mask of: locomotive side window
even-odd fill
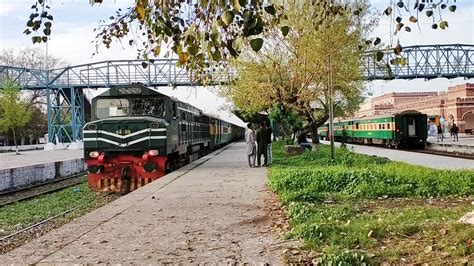
[[[177,118],[177,106],[176,102],[172,102],[172,118],[175,119]]]
[[[102,119],[107,117],[124,116],[128,116],[129,114],[129,100],[124,98],[118,98],[114,99],[98,99],[96,105],[96,114],[97,118]]]

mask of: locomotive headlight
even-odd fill
[[[92,158],[98,158],[100,154],[98,151],[93,151],[89,153],[89,157]]]
[[[156,164],[152,162],[148,162],[144,164],[143,167],[146,172],[152,172],[156,170]]]
[[[158,156],[159,152],[158,150],[149,150],[148,153],[149,156]]]

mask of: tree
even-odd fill
[[[261,35],[276,27],[284,28],[287,24],[286,9],[287,2],[279,0],[262,1],[252,0],[204,0],[194,1],[136,0],[134,5],[124,10],[118,9],[115,14],[101,21],[97,30],[96,43],[98,48],[102,45],[109,48],[113,40],[124,40],[137,49],[138,57],[146,59],[160,54],[162,43],[169,45],[172,51],[179,56],[180,64],[193,71],[198,79],[202,80],[208,77],[208,62],[226,62],[230,59],[238,57],[240,53],[242,40],[256,51],[260,50],[264,41]],[[442,13],[447,11],[455,12],[457,6],[447,0],[430,1],[420,0],[403,0],[391,1],[387,0],[387,7],[383,14],[392,18],[398,31],[402,30],[411,31],[408,23],[417,23],[417,17],[422,14],[433,18],[432,29],[440,28],[445,30],[448,26],[448,22],[442,19]],[[25,34],[33,34],[32,43],[46,42],[52,31],[53,18],[46,0],[36,0],[35,4],[31,6],[32,11],[26,24]],[[313,21],[322,21],[327,14],[336,15],[346,10],[356,16],[364,12],[359,5],[346,6],[345,1],[329,0],[322,0],[302,1],[312,6],[326,6],[326,13],[314,14]],[[368,41],[375,44],[380,43],[380,37]],[[395,52],[401,51],[401,46],[397,46]],[[102,0],[94,0],[93,3],[102,3]]]
[[[20,91],[17,85],[13,81],[9,80],[3,80],[4,87],[0,95],[0,132],[7,132],[11,131],[13,135],[14,142],[16,149],[16,154],[19,154],[18,150],[18,146],[16,136],[16,131],[20,128],[24,126],[29,122],[31,115],[26,102],[22,101]]]
[[[269,110],[269,118],[273,120],[275,123],[274,136],[278,136],[286,139],[292,136],[295,137],[295,133],[303,129],[304,120],[295,112],[290,110],[286,110],[282,105],[277,105]]]
[[[306,121],[306,126],[301,134],[311,131],[314,144],[318,142],[317,130],[328,118],[330,91],[327,80],[332,76],[334,93],[332,96],[334,100],[337,114],[343,116],[355,111],[362,100],[361,94],[363,89],[361,68],[362,54],[364,43],[363,33],[371,28],[372,23],[365,23],[360,20],[360,16],[365,16],[364,10],[357,16],[345,11],[337,15],[328,15],[324,21],[315,21],[311,19],[317,14],[325,12],[326,6],[315,6],[308,3],[295,0],[287,2],[287,26],[292,30],[286,31],[278,28],[266,34],[267,44],[258,54],[250,50],[232,62],[239,74],[239,78],[224,91],[224,95],[234,102],[237,107],[248,112],[267,111],[277,107],[288,113],[296,113]]]
[[[47,56],[43,50],[35,48],[27,48],[18,50],[10,49],[3,49],[0,53],[0,65],[4,65],[28,68],[44,70],[54,69],[64,67],[68,64],[65,61],[57,57],[49,55]],[[22,98],[25,98],[28,108],[31,112],[34,123],[30,124],[27,128],[17,128],[16,133],[23,138],[23,137],[32,136],[37,139],[47,132],[47,120],[45,113],[46,98],[45,100],[44,90],[26,90],[21,91]],[[8,73],[4,73],[6,78],[15,78],[13,77],[8,77]]]
[[[14,66],[28,68],[44,70],[54,69],[64,67],[68,64],[65,61],[59,58],[50,55],[46,56],[46,55],[42,50],[35,48],[26,48],[17,51],[13,49],[3,49],[0,53],[0,65]],[[41,108],[39,105],[45,104],[44,96],[44,92],[39,90],[35,90],[33,91],[28,91],[26,95],[29,108],[35,106]]]

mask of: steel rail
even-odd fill
[[[0,208],[17,202],[23,201],[37,197],[43,195],[49,194],[66,188],[86,182],[86,180],[81,180],[58,187],[57,187],[38,193],[34,193],[33,195],[29,195],[12,200],[2,203],[0,203]],[[65,178],[54,180],[47,182],[42,183],[33,185],[28,187],[18,189],[10,191],[4,192],[0,195],[0,197],[9,196],[13,195],[17,193],[26,191],[41,187],[47,185],[58,183],[69,180],[74,178],[83,176],[84,174],[85,173],[80,173],[82,174],[72,176]]]

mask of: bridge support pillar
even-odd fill
[[[82,128],[85,122],[84,115],[84,96],[82,88],[76,88],[57,88],[53,89],[49,88],[47,90],[47,106],[48,128],[48,142],[75,142],[82,139]]]

